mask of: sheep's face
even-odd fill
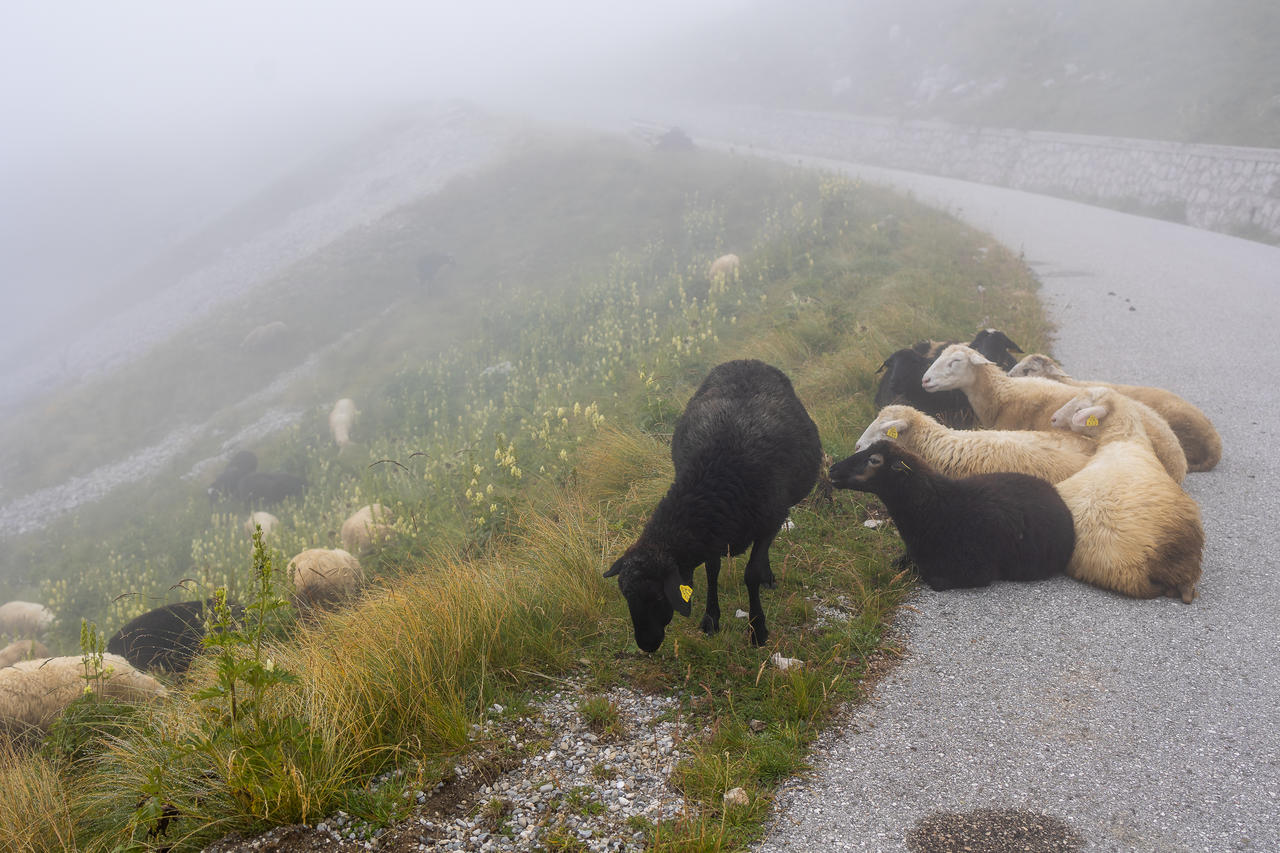
[[[653,653],[663,642],[666,627],[677,610],[687,617],[691,612],[691,588],[681,574],[674,558],[668,553],[657,549],[633,547],[613,564],[603,577],[618,576],[620,590],[626,599],[632,620],[636,644],[643,651]]]
[[[961,343],[947,348],[925,373],[921,381],[921,387],[928,392],[934,392],[966,387],[972,382],[975,366],[991,364],[991,362],[979,353]]]
[[[893,479],[897,479],[911,471],[911,465],[904,460],[891,442],[886,440],[879,441],[830,467],[830,477],[833,485],[839,489],[849,489],[877,493],[883,485]]]
[[[1093,436],[1112,409],[1109,390],[1102,388],[1090,388],[1075,397],[1055,412],[1051,418],[1051,425],[1056,428],[1067,429],[1083,434]]]
[[[1038,377],[1059,380],[1068,378],[1067,374],[1049,357],[1042,354],[1031,354],[1023,358],[1008,371],[1008,375],[1015,378],[1028,377]]]
[[[910,407],[893,405],[885,407],[864,432],[855,445],[855,452],[863,450],[880,440],[897,440],[909,429],[910,423],[905,417],[903,410]]]

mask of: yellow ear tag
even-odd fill
[[[891,439],[896,439],[899,435],[897,427],[890,427],[886,432],[887,437]]]
[[[1090,427],[1094,427],[1098,426],[1099,422],[1096,416],[1089,416],[1086,421],[1086,426]]]
[[[692,593],[692,590],[691,586],[685,585],[679,585],[679,591],[683,599],[686,603],[690,601]]]

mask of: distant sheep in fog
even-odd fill
[[[258,459],[252,451],[242,450],[234,454],[228,461],[223,471],[209,486],[208,492],[211,497],[216,497],[220,496],[229,497],[235,494],[236,487],[241,478],[257,469]]]
[[[342,398],[336,402],[329,415],[329,427],[334,440],[340,449],[351,443],[350,434],[358,411],[353,400],[349,398]]]
[[[712,262],[708,271],[708,280],[714,285],[718,283],[722,285],[730,280],[736,280],[740,273],[740,258],[735,254],[726,254],[719,257]]]
[[[455,261],[452,255],[439,252],[430,252],[419,257],[417,263],[417,272],[420,283],[426,284],[431,282],[445,266],[453,265]]]
[[[79,655],[22,661],[0,670],[0,730],[15,734],[44,731],[67,706],[83,695],[86,686],[84,661]],[[90,683],[98,697],[128,701],[138,701],[165,696],[166,690],[156,679],[138,671],[123,658],[114,654],[104,654],[102,663],[104,676]]]
[[[23,601],[11,601],[0,606],[0,636],[7,636],[13,638],[33,638],[42,635],[54,622],[54,613],[41,604]]]
[[[367,552],[374,544],[391,538],[394,534],[394,530],[390,523],[392,514],[380,504],[365,505],[353,514],[342,525],[340,535],[345,550],[357,554]]]
[[[241,344],[241,349],[246,352],[257,354],[269,353],[281,349],[288,338],[290,328],[282,321],[277,320],[254,328],[246,335]]]
[[[336,604],[354,595],[364,581],[364,575],[357,558],[345,550],[316,548],[302,551],[289,562],[288,569],[294,588],[294,600],[298,607],[304,610]]]
[[[0,668],[8,666],[21,660],[49,657],[49,651],[43,644],[36,640],[27,639],[13,642],[0,650]]]
[[[267,538],[280,523],[279,519],[272,514],[264,511],[254,511],[244,523],[243,528],[247,536],[252,538],[256,527],[261,527],[263,537]]]

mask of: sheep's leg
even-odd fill
[[[718,598],[718,576],[722,565],[718,555],[707,560],[705,565],[707,580],[707,598],[706,609],[700,627],[704,633],[711,634],[718,632],[720,628],[720,617],[721,613]]]
[[[775,586],[776,580],[771,570],[769,559],[769,550],[781,525],[779,525],[771,535],[758,539],[753,543],[748,561],[744,571],[744,580],[749,587],[753,582],[771,589]]]
[[[751,553],[744,571],[744,578],[749,594],[749,634],[751,642],[758,647],[767,643],[768,635],[766,620],[760,600],[759,591],[761,584],[772,588],[776,582],[769,564],[769,549],[778,532],[776,528],[773,534],[755,541],[752,546]]]
[[[749,639],[754,646],[762,646],[766,644],[768,637],[768,632],[765,615],[762,608],[759,591],[759,584],[748,582],[747,586],[749,597]]]

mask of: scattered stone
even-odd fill
[[[750,804],[750,798],[743,788],[739,787],[735,787],[724,794],[724,803],[726,807],[735,806],[746,806]]]
[[[754,719],[749,722],[749,727],[752,732],[757,734],[764,732],[768,725],[763,720]]]
[[[771,656],[770,661],[780,670],[785,671],[792,667],[803,667],[804,661],[800,659],[785,657],[776,652]]]

